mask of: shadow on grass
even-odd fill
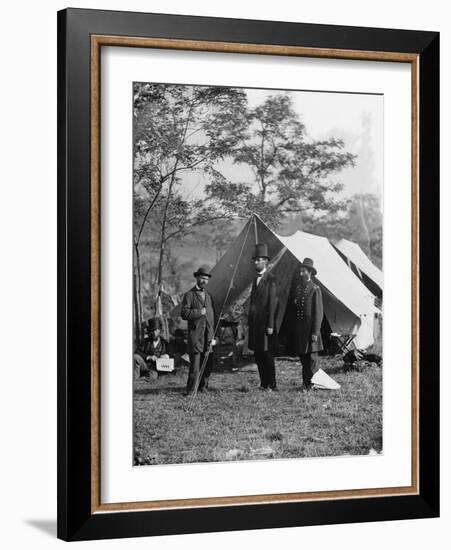
[[[196,398],[202,399],[202,397],[236,394],[253,395],[261,396],[262,398],[274,396],[274,398],[287,394],[297,394],[304,395],[301,382],[299,384],[287,387],[281,387],[276,391],[261,391],[258,386],[247,387],[243,386],[220,388],[210,388],[207,392],[203,391],[199,391],[196,395]],[[152,388],[147,388],[135,389],[134,394],[143,396],[148,395],[173,395],[178,394],[186,398],[186,387],[178,387]],[[313,394],[322,393],[327,394],[327,391],[315,388],[311,393]]]
[[[137,395],[161,394],[177,393],[182,394],[186,392],[186,387],[167,387],[163,388],[155,387],[150,387],[148,388],[135,388],[134,392],[136,396]]]
[[[342,374],[352,376],[353,374],[360,373],[371,372],[369,371],[381,369],[381,365],[371,366],[365,366],[361,368],[355,367],[348,365],[343,364],[342,366],[327,370],[324,368],[325,372],[331,375]]]
[[[139,388],[135,388],[134,393],[136,395],[161,395],[178,394],[185,395],[186,391],[186,386],[180,386],[178,387],[157,387]],[[225,388],[220,388],[222,389],[212,387],[207,391],[200,391],[196,394],[199,396],[206,395],[229,393],[239,391],[244,391],[237,387]]]

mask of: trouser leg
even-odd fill
[[[275,365],[273,356],[271,351],[260,351],[254,353],[259,372],[261,384],[262,388],[273,388],[276,386],[275,369]]]
[[[311,358],[311,362],[310,371],[311,369],[312,376],[319,370],[318,359],[318,352],[313,352],[310,354]]]
[[[303,384],[307,386],[311,385],[311,380],[314,373],[318,371],[317,360],[317,353],[316,352],[312,353],[302,354],[301,353],[300,358],[303,370],[302,375],[303,380]]]
[[[197,353],[193,353],[195,354],[190,354],[190,364],[187,385],[187,392],[192,392],[198,384],[201,354]]]
[[[208,388],[209,378],[212,371],[213,365],[213,355],[214,354],[210,353],[206,362],[203,373],[200,380],[199,389]],[[202,354],[200,364],[202,365],[206,354]]]
[[[144,359],[138,354],[134,354],[134,377],[136,378],[140,378],[138,377],[143,376],[148,373],[149,369]]]
[[[255,359],[258,369],[260,380],[260,384],[262,388],[267,388],[268,384],[266,376],[266,370],[264,352],[257,352],[257,350],[254,354]]]
[[[275,364],[273,356],[269,350],[265,352],[265,362],[266,378],[267,386],[270,388],[274,388],[276,387]]]

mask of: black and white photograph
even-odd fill
[[[335,92],[328,90],[284,90],[133,82],[133,300],[134,310],[133,375],[133,464],[137,466],[318,457],[371,456],[383,453],[383,330],[383,95]]]

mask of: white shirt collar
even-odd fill
[[[267,268],[265,268],[265,269],[261,271],[261,272],[257,274],[257,278],[261,278],[265,273],[267,270]]]

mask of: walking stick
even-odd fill
[[[205,352],[201,367],[197,378],[195,381],[194,386],[194,390],[190,400],[189,407],[190,408],[191,408],[195,400],[202,377],[210,354],[212,351],[213,347],[211,343],[210,344],[206,352]]]

